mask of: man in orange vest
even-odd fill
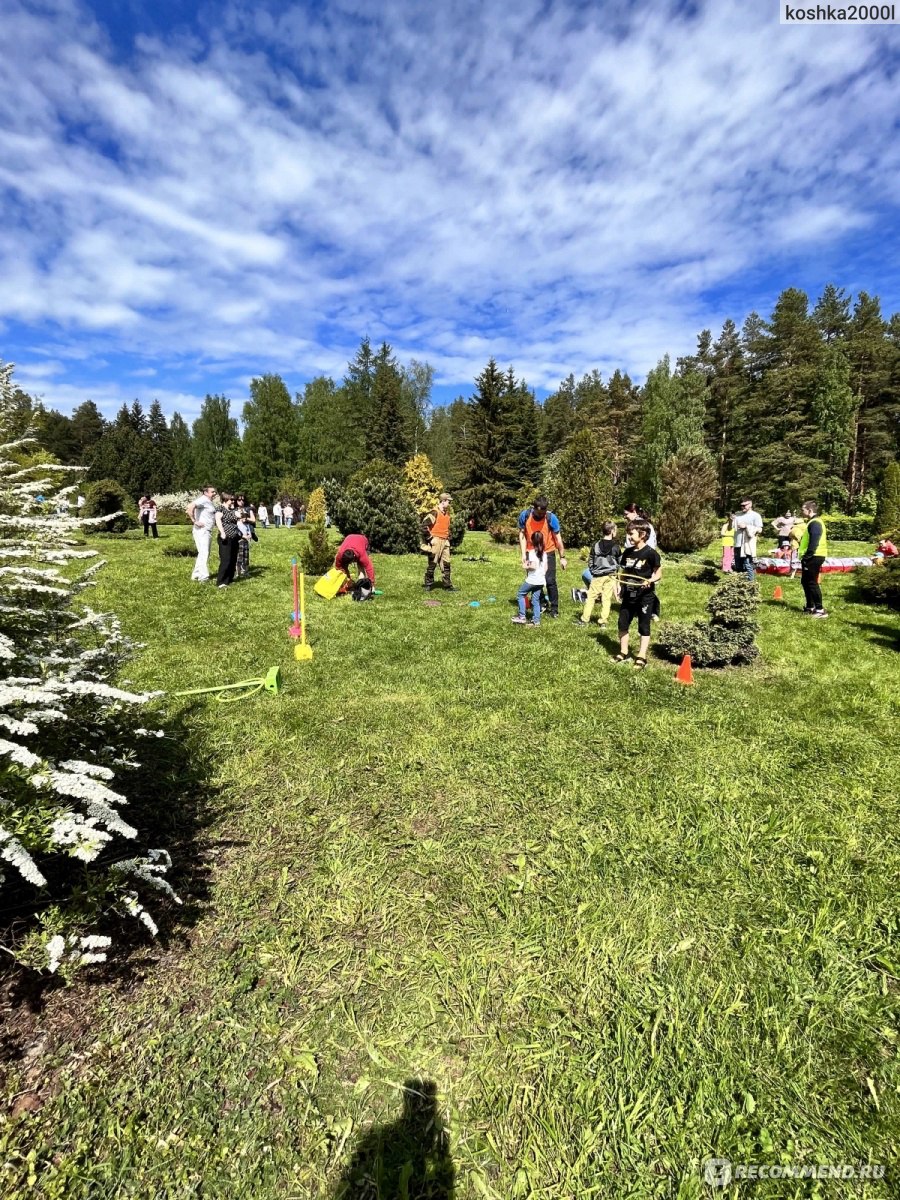
[[[427,554],[427,563],[423,586],[426,591],[430,591],[434,585],[435,569],[440,564],[442,574],[443,586],[447,591],[457,591],[451,581],[450,548],[450,519],[449,510],[451,499],[450,494],[442,493],[437,507],[424,515],[422,524],[424,538],[423,549]]]
[[[520,547],[524,563],[527,550],[530,546],[532,533],[538,531],[542,533],[547,561],[546,576],[546,587],[549,603],[549,617],[558,618],[559,600],[556,572],[556,559],[558,550],[562,570],[568,568],[560,525],[557,515],[548,511],[548,499],[542,495],[536,498],[532,507],[521,512],[518,521]]]

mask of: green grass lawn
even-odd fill
[[[242,679],[281,663],[285,690],[227,706],[173,700],[209,753],[219,807],[199,849],[213,882],[198,918],[156,949],[140,983],[104,989],[89,1035],[59,1043],[43,1069],[57,1080],[42,1111],[0,1127],[0,1193],[46,1197],[503,1198],[898,1195],[900,896],[897,616],[850,602],[850,577],[826,577],[827,622],[801,618],[800,581],[782,582],[788,603],[761,605],[761,662],[751,669],[698,674],[695,688],[678,687],[672,665],[654,658],[644,674],[609,663],[614,639],[572,627],[569,593],[582,567],[561,574],[564,617],[534,630],[510,625],[519,554],[470,535],[453,563],[460,594],[424,606],[421,558],[376,559],[381,597],[369,605],[306,598],[314,661],[296,663],[290,641],[290,557],[302,537],[295,529],[263,532],[252,554],[258,576],[227,591],[190,583],[191,560],[163,557],[163,548],[190,543],[188,530],[164,528],[158,544],[133,537],[97,542],[108,561],[90,603],[115,610],[146,649],[125,673],[137,686],[174,690]],[[701,1179],[700,1163],[712,1155],[748,1164],[887,1163],[886,1181],[868,1184],[779,1180],[714,1193]],[[710,587],[686,582],[684,565],[668,567],[660,590],[666,619],[702,616]],[[460,561],[483,551],[490,563]],[[189,811],[189,793],[171,801]]]

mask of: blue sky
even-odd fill
[[[828,281],[881,295],[885,314],[900,309],[900,139],[897,135],[898,28],[782,27],[775,3],[661,4],[456,0],[429,6],[418,0],[332,0],[318,4],[29,1],[0,0],[4,50],[0,63],[0,358],[17,363],[16,382],[63,412],[92,397],[108,415],[135,396],[194,418],[205,392],[224,392],[240,410],[253,375],[278,371],[294,391],[318,373],[340,377],[364,333],[436,368],[438,402],[465,394],[491,354],[545,395],[570,371],[626,369],[641,378],[662,354],[690,353],[700,329],[770,308],[784,286],[801,286],[815,298]]]

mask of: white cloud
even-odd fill
[[[59,383],[57,405],[92,395],[89,362],[100,354],[159,371],[166,408],[181,396],[177,385],[211,374],[237,379],[272,369],[299,378],[339,373],[361,335],[390,339],[402,356],[431,360],[439,381],[466,387],[491,353],[537,385],[552,387],[567,371],[622,366],[642,375],[662,353],[686,353],[699,329],[775,299],[748,293],[743,311],[724,312],[716,291],[737,292],[749,272],[792,285],[798,262],[815,280],[817,251],[875,231],[900,200],[900,150],[878,133],[893,121],[895,92],[879,29],[782,28],[770,11],[720,0],[680,19],[664,4],[592,6],[464,0],[438,7],[393,0],[382,6],[330,4],[320,13],[234,4],[217,10],[215,26],[114,47],[89,11],[65,0],[42,8],[1,0],[7,42],[18,51],[0,61],[0,320],[35,331],[24,343],[64,364],[91,350]],[[900,299],[895,277],[868,286]],[[0,347],[5,358],[23,357],[16,343]],[[116,408],[113,387],[92,384]]]

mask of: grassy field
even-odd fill
[[[564,618],[535,630],[511,626],[509,600],[520,578],[517,554],[471,535],[453,565],[460,593],[423,605],[420,558],[379,559],[376,603],[307,601],[314,661],[301,665],[291,657],[289,560],[302,535],[286,530],[262,532],[253,579],[225,591],[190,583],[190,560],[162,556],[163,548],[189,544],[188,530],[165,528],[158,544],[131,537],[101,542],[108,560],[91,604],[115,609],[147,649],[126,673],[136,685],[171,690],[256,676],[280,662],[285,690],[227,706],[174,700],[208,760],[216,810],[196,849],[212,887],[134,981],[100,988],[91,1028],[43,1053],[38,1083],[50,1081],[43,1110],[0,1126],[0,1194],[80,1198],[518,1198],[898,1195],[900,1118],[900,893],[897,617],[850,602],[848,577],[825,579],[828,622],[801,618],[799,581],[785,584],[787,604],[762,604],[761,663],[749,670],[699,674],[694,689],[679,688],[671,665],[654,659],[644,674],[609,663],[612,638],[572,627],[568,591],[581,569],[563,574]],[[887,1164],[884,1182],[768,1181],[713,1192],[700,1173],[708,1156],[755,1164]],[[685,581],[685,566],[671,565],[660,588],[666,618],[702,616],[710,588]],[[187,815],[194,796],[171,799]]]

